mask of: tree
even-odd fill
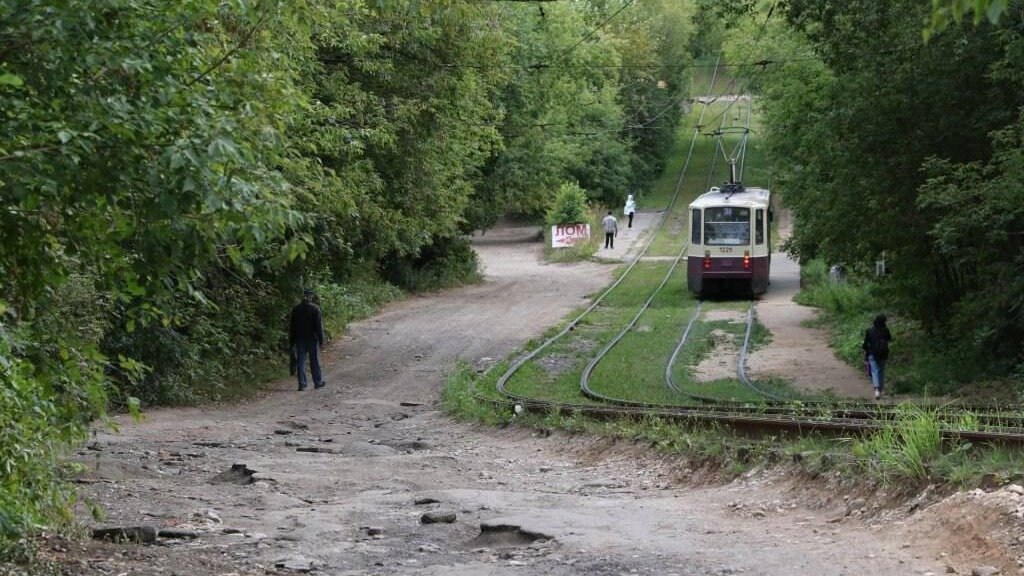
[[[546,223],[550,225],[587,223],[588,219],[587,211],[588,207],[588,202],[586,193],[580,186],[574,183],[563,183],[559,188],[547,212]]]
[[[107,322],[131,331],[145,325],[175,325],[175,301],[183,296],[201,302],[205,271],[214,266],[232,267],[239,274],[250,274],[257,259],[274,266],[304,251],[304,240],[287,235],[304,221],[292,204],[287,182],[275,168],[286,155],[280,121],[302,105],[287,56],[303,47],[283,40],[297,28],[299,5],[288,9],[272,2],[232,5],[203,0],[178,3],[154,10],[150,2],[132,0],[104,6],[75,0],[54,5],[25,0],[2,1],[0,105],[6,136],[0,148],[0,176],[5,208],[0,214],[0,275],[13,280],[0,287],[0,375],[4,382],[0,451],[8,469],[0,486],[0,533],[7,535],[54,512],[67,493],[56,482],[61,446],[84,435],[88,421],[103,411],[108,374],[139,374],[132,359],[108,359],[99,350]],[[265,58],[271,53],[280,55],[278,64],[268,71]],[[80,300],[94,305],[68,308]]]
[[[973,13],[973,22],[975,26],[979,25],[984,17],[992,24],[996,24],[1008,7],[1008,0],[976,0],[969,2],[962,0],[932,0],[932,11],[924,29],[923,34],[926,41],[936,34],[941,32],[952,23],[960,24],[967,15]]]
[[[779,67],[769,66],[764,81],[766,119],[770,147],[783,173],[777,184],[796,213],[795,251],[803,257],[818,256],[832,262],[867,265],[884,253],[893,272],[884,284],[902,313],[921,320],[934,335],[958,335],[950,351],[1001,373],[1022,360],[1020,351],[1021,324],[1011,300],[991,297],[990,278],[1010,278],[976,260],[979,253],[987,254],[1014,272],[1019,255],[1011,234],[1018,218],[1012,209],[992,219],[1000,202],[1013,201],[1014,145],[1021,103],[1016,59],[1020,22],[1003,22],[998,29],[986,24],[949,29],[924,45],[917,34],[917,25],[930,9],[915,0],[887,3],[862,1],[792,0],[787,11],[793,52]],[[990,233],[977,238],[973,233],[989,218]],[[1003,186],[999,193],[983,194],[996,185]]]

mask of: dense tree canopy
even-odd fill
[[[786,3],[785,24],[770,27],[774,45],[789,52],[775,55],[763,78],[765,118],[776,166],[783,171],[777,187],[798,215],[792,248],[801,256],[865,267],[884,256],[892,273],[884,283],[902,312],[919,320],[973,371],[972,377],[1007,373],[1024,360],[1024,305],[1020,282],[1024,266],[1024,248],[1020,233],[1024,226],[1024,191],[1020,160],[1021,108],[1021,13],[1010,10],[996,26],[986,21],[952,25],[923,43],[919,25],[931,14],[932,4],[924,0],[874,1],[791,0]]]
[[[6,279],[0,290],[0,536],[52,520],[69,496],[61,487],[60,455],[104,409],[108,398],[171,402],[209,397],[210,384],[242,378],[280,346],[283,314],[300,285],[319,285],[327,303],[356,306],[360,287],[392,281],[414,289],[473,275],[475,262],[462,234],[510,211],[543,217],[557,189],[576,184],[594,201],[616,203],[651,179],[661,166],[687,90],[695,4],[665,0],[638,3],[589,0],[553,3],[382,0],[92,1],[0,0],[0,107],[4,128],[0,146],[0,274]]]

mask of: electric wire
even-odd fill
[[[627,8],[633,4],[636,0],[626,0],[619,8],[569,48],[551,60],[556,62],[564,59],[573,53],[577,48],[603,28],[613,19]]]
[[[519,400],[527,400],[529,398],[510,392],[507,387],[507,383],[518,370],[552,344],[570,331],[574,330],[577,323],[597,307],[607,295],[620,285],[640,261],[651,245],[657,232],[650,235],[645,246],[641,252],[627,267],[617,280],[613,283],[580,314],[559,332],[548,339],[535,349],[521,357],[509,367],[496,383],[496,388],[502,395]],[[707,110],[707,105],[702,110],[692,136],[686,160],[678,178],[674,194],[670,200],[666,213],[670,212],[676,201],[682,188],[683,178],[688,167],[698,137],[700,133],[700,122]],[[711,79],[712,89],[718,76],[718,69],[716,68]],[[664,219],[659,227],[664,226],[667,219]]]

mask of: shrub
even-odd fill
[[[330,282],[321,282],[315,283],[317,295],[324,319],[325,329],[329,338],[341,332],[348,323],[370,316],[383,305],[402,296],[401,290],[390,284],[377,281],[359,281],[354,283],[341,284]]]
[[[436,238],[432,244],[425,247],[414,257],[394,256],[386,260],[381,266],[384,278],[397,286],[414,291],[428,291],[463,284],[477,282],[482,278],[479,269],[479,260],[468,239],[461,237]]]
[[[559,188],[547,212],[545,221],[548,225],[588,223],[588,202],[586,192],[578,185],[574,183],[564,183]]]
[[[589,240],[585,242],[578,242],[571,247],[551,248],[550,228],[546,227],[544,231],[545,253],[547,260],[551,262],[571,262],[589,259],[594,256],[598,249],[602,240],[600,236],[602,213],[598,208],[591,208],[586,211],[591,233]]]
[[[40,526],[57,524],[70,519],[75,494],[67,482],[63,460],[72,446],[86,438],[89,422],[103,414],[105,399],[104,379],[105,359],[98,351],[95,339],[104,326],[91,281],[86,277],[72,276],[68,283],[55,290],[50,301],[39,307],[32,319],[13,326],[7,323],[16,316],[0,300],[0,464],[0,565],[13,548],[8,547],[20,535]],[[62,322],[75,322],[79,330],[58,330]]]

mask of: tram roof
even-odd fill
[[[762,188],[745,188],[739,192],[728,194],[714,186],[712,189],[701,195],[690,204],[690,207],[697,208],[726,205],[751,207],[758,206],[767,205],[770,198],[770,190]]]

